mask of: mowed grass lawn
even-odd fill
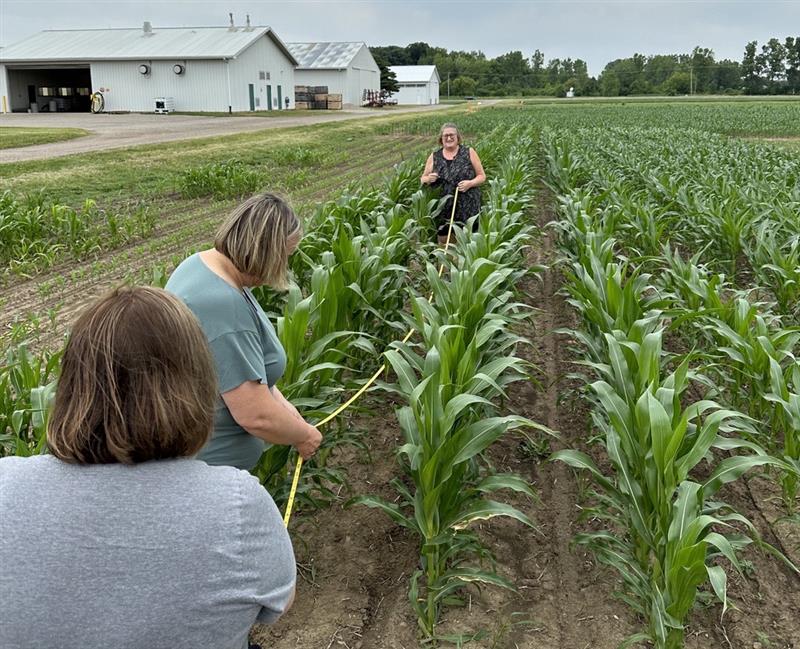
[[[75,128],[45,128],[37,127],[33,128],[21,127],[0,127],[0,149],[15,148],[47,143],[63,141],[73,139],[87,135],[89,132],[83,129]]]
[[[314,124],[139,146],[134,148],[92,152],[47,159],[0,164],[0,182],[17,196],[41,192],[60,202],[78,206],[89,197],[103,206],[110,201],[150,201],[164,196],[175,197],[185,172],[204,165],[235,161],[264,173],[269,179],[268,186],[279,189],[287,176],[307,174],[310,178],[329,173],[352,156],[358,159],[372,148],[380,148],[384,142],[395,138],[379,131],[388,124],[401,124],[419,119],[414,113],[354,121]],[[437,114],[442,123],[458,117],[454,107]],[[436,148],[434,129],[430,136],[430,151]],[[288,184],[293,185],[303,184],[299,177]]]

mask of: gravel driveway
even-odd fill
[[[287,117],[212,117],[183,115],[62,113],[42,114],[15,113],[0,115],[0,126],[19,127],[81,128],[89,131],[90,135],[67,141],[0,150],[0,163],[5,163],[44,159],[88,152],[131,147],[139,145],[198,138],[276,128],[376,117],[415,112],[429,112],[451,107],[448,103],[430,106],[415,106],[384,111],[359,108],[339,111],[312,111],[300,113],[287,113]]]

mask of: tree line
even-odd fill
[[[382,88],[396,92],[396,80],[387,67],[395,65],[436,65],[441,79],[440,96],[564,96],[571,88],[576,96],[678,95],[695,94],[800,94],[800,37],[785,37],[785,41],[773,37],[760,47],[755,40],[746,44],[742,60],[716,59],[713,50],[697,46],[689,54],[649,55],[635,54],[631,57],[609,62],[597,78],[589,76],[586,61],[570,58],[545,60],[545,54],[537,49],[529,59],[518,50],[493,58],[488,58],[480,51],[450,51],[421,42],[412,43],[404,47],[394,46],[370,47],[371,52],[382,70]]]

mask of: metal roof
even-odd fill
[[[440,79],[435,65],[416,65],[414,66],[389,66],[389,70],[395,73],[397,82],[400,83],[426,83],[430,81],[435,73],[437,81]]]
[[[296,42],[285,44],[289,50],[297,60],[299,69],[343,69],[348,67],[365,43],[361,42]]]
[[[148,33],[142,28],[130,29],[47,30],[0,50],[0,63],[9,63],[162,59],[227,59],[234,58],[266,33],[294,65],[297,61],[269,26],[251,28],[207,27],[162,28],[154,27]]]

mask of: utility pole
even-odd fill
[[[693,95],[693,66],[690,66],[690,96]]]
[[[447,92],[448,100],[450,97],[450,72],[448,72],[447,79]]]

